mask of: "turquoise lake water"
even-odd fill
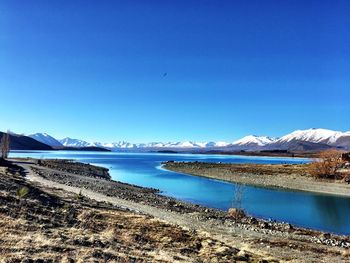
[[[161,162],[170,160],[181,161],[190,161],[236,163],[267,163],[271,164],[286,163],[306,163],[308,159],[296,158],[258,157],[244,156],[207,155],[195,154],[176,154],[140,153],[91,152],[56,151],[15,151],[10,153],[10,157],[61,158],[73,159],[83,162],[103,166],[110,169],[110,174],[114,180],[142,186],[160,189],[164,195],[173,197],[190,202],[224,210],[234,206],[234,197],[236,184],[178,173],[167,171],[160,168]],[[241,206],[252,216],[291,223],[300,226],[331,232],[350,235],[350,198],[296,191],[288,191],[248,186],[244,186]]]

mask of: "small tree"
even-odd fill
[[[233,208],[242,209],[242,204],[245,188],[246,187],[242,184],[235,184],[234,189],[234,195],[232,201],[232,206]]]
[[[229,208],[228,212],[227,213],[227,217],[235,220],[239,220],[245,217],[245,213],[243,209],[242,208],[242,203],[244,195],[245,186],[242,184],[236,184],[234,187],[234,193],[232,201],[232,208]]]
[[[10,137],[8,133],[3,133],[3,135],[1,139],[0,146],[0,158],[5,159],[7,158],[10,150]]]
[[[309,165],[309,169],[308,169],[311,176],[318,178],[322,178],[335,179],[337,176],[337,172],[338,170],[341,166],[343,162],[341,152],[340,152],[336,150],[327,150],[322,152],[321,152],[318,160],[310,164]]]

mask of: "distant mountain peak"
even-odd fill
[[[307,141],[309,142],[318,143],[333,144],[341,137],[346,133],[320,128],[310,128],[312,129],[301,130],[297,130],[280,138],[278,141],[281,142],[289,142],[293,140]]]
[[[27,136],[30,137],[40,142],[50,146],[53,147],[60,147],[63,145],[60,142],[53,137],[49,135],[46,133],[35,133]]]
[[[248,135],[234,142],[233,141],[233,145],[241,145],[239,146],[254,144],[260,146],[264,146],[270,143],[274,142],[275,139],[266,136]]]
[[[64,146],[73,147],[85,147],[92,146],[91,144],[85,141],[78,139],[73,139],[69,137],[67,137],[63,139],[58,141]]]

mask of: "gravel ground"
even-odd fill
[[[178,201],[174,199],[162,196],[154,189],[143,188],[114,181],[65,172],[64,169],[57,170],[38,165],[34,162],[29,160],[23,162],[23,160],[19,163],[27,172],[30,180],[46,187],[61,189],[88,197],[94,200],[106,202],[144,214],[153,216],[166,222],[197,231],[203,231],[212,237],[249,252],[284,261],[289,261],[297,258],[296,262],[327,262],[331,261],[338,262],[349,260],[349,253],[350,241],[349,237],[335,235],[294,227],[288,224],[284,224],[247,217],[236,221],[231,218],[227,218],[227,213],[213,209]]]
[[[307,170],[307,165],[297,165],[285,164],[281,165],[261,164],[231,164],[213,163],[191,162],[164,162],[163,168],[173,171],[183,173],[238,183],[262,187],[279,188],[328,194],[344,196],[350,197],[350,185],[340,180],[317,180],[308,175]]]
[[[188,229],[162,221],[153,217],[102,201],[97,201],[76,193],[53,187],[47,187],[25,179],[20,170],[13,168],[9,169],[0,167],[0,262],[8,263],[23,262],[43,263],[66,262],[94,262],[98,263],[107,262],[248,262],[278,262],[271,258],[251,253],[238,249],[231,244],[214,238],[203,232]]]

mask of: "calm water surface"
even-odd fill
[[[259,157],[189,154],[128,153],[94,152],[51,151],[15,151],[10,154],[14,157],[59,158],[66,158],[78,160],[84,162],[109,167],[112,179],[132,184],[160,189],[164,195],[207,206],[224,210],[232,207],[236,184],[198,177],[167,171],[160,168],[160,163],[167,160],[236,163],[268,163],[272,164],[285,163],[306,163],[308,159],[292,158]],[[297,225],[337,233],[350,234],[350,198],[294,191],[290,191],[244,186],[243,191],[242,207],[251,215],[259,217],[288,222]]]

